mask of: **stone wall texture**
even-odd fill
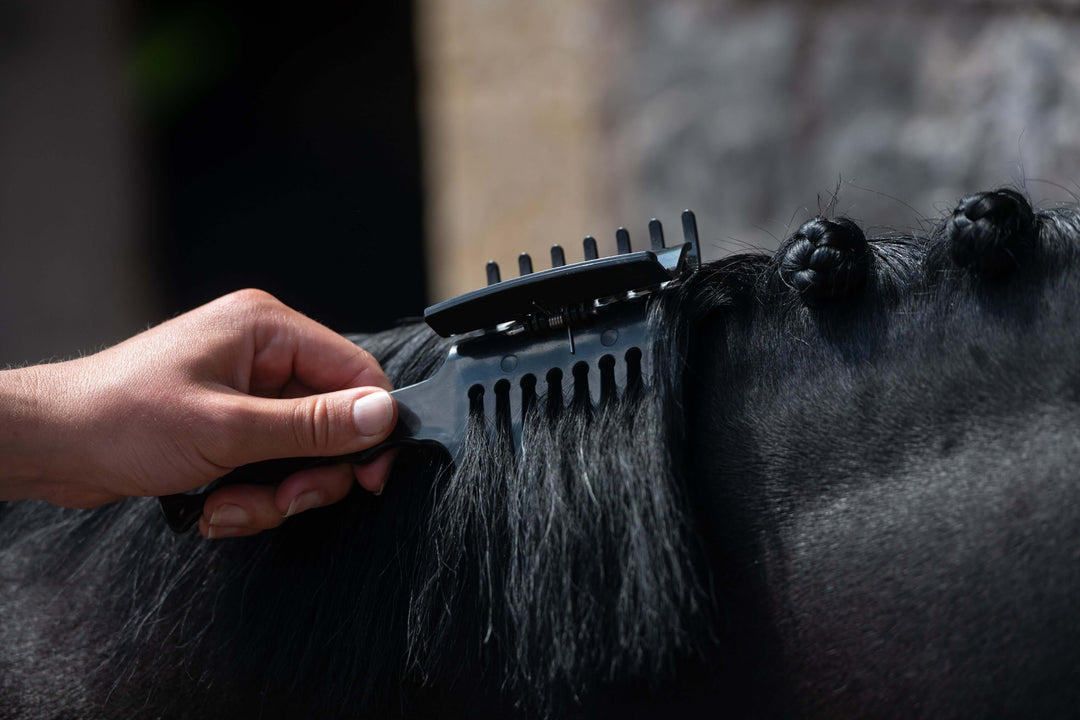
[[[570,260],[581,257],[575,242],[589,232],[613,250],[612,230],[621,223],[642,238],[648,217],[657,216],[675,229],[681,208],[695,208],[709,259],[749,248],[771,248],[802,221],[822,211],[851,216],[873,232],[908,231],[938,217],[965,193],[1000,185],[1023,186],[1036,202],[1053,205],[1080,191],[1080,2],[743,2],[716,0],[560,0],[548,3],[514,3],[495,0],[421,0],[421,14],[429,217],[428,254],[434,300],[480,285],[483,261],[493,257],[508,265],[520,249],[544,255],[553,241],[568,245]]]

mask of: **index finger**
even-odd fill
[[[322,393],[362,386],[378,387],[390,391],[393,387],[377,360],[368,352],[327,327],[296,311],[281,305],[284,316],[261,318],[255,334],[255,353],[252,370],[252,386],[268,385],[280,388],[291,382],[299,383],[317,393]]]

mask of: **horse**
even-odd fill
[[[213,542],[167,530],[152,499],[132,499],[87,512],[22,501],[0,506],[0,718],[407,717],[838,717],[1069,716],[1080,703],[1080,309],[1080,213],[1075,206],[1036,210],[1022,192],[1004,188],[968,196],[927,234],[869,237],[849,218],[813,217],[771,255],[751,252],[706,264],[650,301],[649,322],[658,336],[651,376],[598,406],[579,382],[567,388],[554,377],[525,421],[519,449],[472,412],[455,465],[430,448],[403,448],[381,496],[358,493],[255,537]],[[353,339],[373,353],[399,387],[433,374],[449,343],[419,323]]]

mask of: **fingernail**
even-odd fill
[[[209,526],[231,526],[235,527],[244,526],[249,526],[251,523],[250,515],[241,507],[233,504],[223,504],[214,510],[209,520]]]
[[[363,396],[355,401],[353,408],[354,421],[356,428],[360,435],[367,436],[376,436],[385,432],[393,419],[393,405],[388,392],[380,391]]]
[[[295,498],[290,505],[284,517],[288,517],[307,510],[322,506],[324,503],[322,493],[313,490],[302,493]]]

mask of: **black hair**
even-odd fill
[[[886,309],[962,291],[965,298],[1013,298],[1007,284],[971,285],[970,271],[1004,280],[998,260],[1004,247],[1017,276],[1048,276],[1072,261],[1080,226],[1076,210],[1033,211],[1020,193],[1001,191],[968,203],[928,238],[900,235],[868,239],[851,220],[814,218],[773,256],[746,254],[710,263],[652,300],[649,320],[658,335],[653,375],[594,407],[578,378],[550,379],[548,394],[528,412],[520,450],[474,406],[455,471],[437,451],[402,451],[381,497],[355,492],[343,502],[292,518],[274,533],[216,543],[169,533],[152,500],[131,500],[86,513],[31,503],[10,503],[0,508],[0,574],[9,584],[4,614],[21,622],[0,624],[0,705],[21,718],[53,717],[58,708],[88,718],[154,713],[170,717],[245,716],[565,716],[599,699],[664,687],[692,662],[748,682],[723,682],[724,692],[741,696],[775,668],[715,659],[719,648],[770,646],[765,620],[740,625],[735,607],[764,581],[748,570],[745,584],[728,576],[735,547],[780,532],[766,523],[749,524],[709,496],[723,486],[726,499],[783,507],[778,525],[788,522],[794,497],[810,496],[818,484],[812,476],[796,488],[744,487],[737,481],[796,457],[818,458],[786,427],[838,428],[827,448],[846,447],[837,399],[823,398],[824,378],[857,379],[854,367],[875,356],[891,329],[879,321]],[[438,368],[450,344],[419,323],[355,339],[376,356],[397,386],[418,382]],[[873,422],[866,404],[846,415]],[[810,378],[792,391],[788,377]]]
[[[468,698],[457,711],[475,715],[477,706],[530,715],[556,716],[601,687],[660,682],[681,658],[700,653],[711,636],[710,603],[685,494],[681,373],[676,370],[645,379],[593,406],[583,383],[553,378],[525,419],[520,451],[486,423],[481,407],[473,407],[453,472],[440,453],[421,449],[402,451],[382,497],[355,492],[342,503],[292,519],[277,531],[253,538],[211,544],[193,536],[171,536],[151,500],[131,500],[88,513],[26,503],[8,506],[0,516],[5,558],[39,554],[33,539],[65,543],[65,554],[51,556],[30,584],[81,588],[95,599],[73,612],[54,599],[34,611],[68,623],[79,617],[92,630],[92,651],[101,664],[89,669],[87,682],[115,706],[182,702],[197,715],[232,707],[235,678],[245,678],[259,698],[285,693],[304,711],[361,713],[436,703],[451,692]],[[396,386],[418,382],[431,374],[445,357],[449,343],[417,324],[355,339],[378,358]],[[689,288],[652,306],[651,319],[666,336],[653,367],[678,368],[685,360],[686,323],[677,307],[693,295]],[[176,656],[189,680],[176,687],[176,669],[159,661],[163,655]],[[294,707],[275,703],[265,714]],[[33,524],[43,530],[19,538]]]
[[[835,301],[851,297],[863,289],[869,274],[870,253],[864,233],[852,220],[842,217],[831,219],[816,217],[803,224],[796,233],[781,246],[776,255],[780,278],[808,301]]]
[[[1007,188],[975,194],[961,200],[946,223],[945,233],[948,238],[948,250],[954,262],[961,267],[976,273],[991,281],[1006,278],[1017,268],[1034,245],[1037,232],[1037,217],[1027,199],[1017,191]]]

